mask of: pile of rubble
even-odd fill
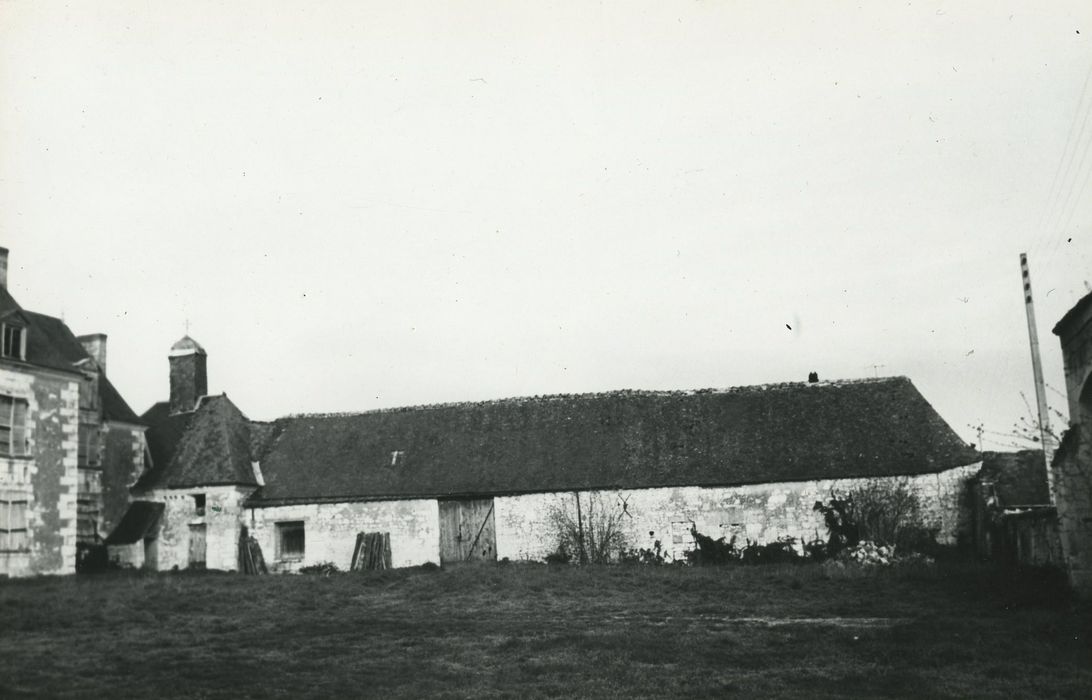
[[[892,545],[882,545],[869,541],[863,541],[856,546],[841,553],[833,563],[839,568],[843,568],[847,565],[853,564],[864,567],[886,566],[912,564],[919,564],[930,565],[936,562],[930,557],[916,552],[904,554],[896,554],[896,548]]]
[[[883,566],[890,565],[895,560],[895,546],[879,545],[869,541],[862,541],[855,547],[844,552],[842,557],[848,561],[868,566],[879,565]]]

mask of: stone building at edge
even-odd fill
[[[117,525],[130,503],[129,487],[145,467],[144,426],[107,377],[107,337],[102,334],[75,336],[61,319],[23,309],[8,291],[8,249],[0,248],[0,473],[0,575],[16,576],[74,573],[78,555],[95,547]]]

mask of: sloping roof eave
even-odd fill
[[[624,491],[689,488],[737,488],[766,485],[772,487],[821,481],[836,481],[881,478],[898,479],[932,475],[980,465],[982,459],[975,459],[964,464],[902,474],[877,475],[864,472],[856,475],[785,481],[765,481],[761,480],[726,482],[675,482],[644,486],[625,485],[617,483],[605,485],[586,485],[557,488],[516,490],[488,490],[453,492],[412,492],[385,494],[365,494],[263,498],[259,487],[244,503],[244,507],[260,508],[297,505],[343,503],[486,498],[510,497],[551,493],[562,493],[604,491]],[[210,484],[190,485],[171,488],[193,488]]]

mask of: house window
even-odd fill
[[[2,347],[0,347],[0,351],[4,357],[8,357],[20,359],[25,359],[25,329],[20,326],[3,324],[2,331]]]
[[[196,516],[204,516],[206,511],[206,494],[193,494],[194,504],[194,511]]]
[[[0,552],[22,552],[29,551],[27,524],[27,501],[23,495],[9,496],[0,495]]]
[[[0,396],[0,454],[12,456],[23,456],[29,454],[26,422],[27,424],[28,402],[24,399],[18,399],[8,396]]]
[[[100,459],[99,440],[100,432],[97,426],[85,424],[80,424],[80,434],[78,446],[78,466],[83,467],[95,467],[100,465]]]
[[[294,522],[284,522],[276,523],[276,553],[278,559],[286,560],[303,559],[305,550],[305,535],[304,524],[301,520]]]

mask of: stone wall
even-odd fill
[[[227,486],[155,491],[150,498],[165,503],[156,545],[157,569],[188,567],[192,526],[205,526],[207,568],[237,570],[237,547],[242,526],[257,540],[270,571],[292,572],[309,565],[331,562],[343,570],[349,568],[358,532],[389,532],[394,567],[439,563],[439,507],[435,499],[307,504],[246,508],[241,505],[251,490]],[[710,536],[764,543],[788,536],[807,541],[828,536],[820,514],[813,511],[814,502],[828,500],[832,491],[843,492],[875,480],[860,479],[801,482],[716,488],[691,487],[581,492],[583,517],[593,520],[609,512],[620,517],[630,548],[650,548],[658,540],[670,558],[683,559],[693,543],[690,527]],[[573,508],[576,496],[570,492],[497,497],[494,501],[498,558],[542,560],[557,547],[549,515],[554,508]],[[979,463],[935,474],[885,478],[877,481],[905,484],[919,494],[926,507],[927,524],[937,528],[942,542],[952,543],[971,526],[965,502],[966,481],[978,471]],[[303,523],[305,551],[301,557],[282,556],[278,542],[278,523]],[[145,555],[135,547],[111,553],[136,565]],[[194,494],[206,495],[205,515],[195,513]]]
[[[1092,435],[1092,431],[1083,425],[1071,425],[1062,449],[1052,465],[1059,530],[1063,554],[1071,583],[1076,590],[1086,596],[1092,595]]]
[[[78,487],[77,442],[79,415],[79,379],[48,372],[26,372],[0,368],[0,394],[28,400],[29,457],[0,456],[0,491],[11,500],[28,500],[26,519],[28,546],[25,551],[0,552],[0,575],[21,576],[40,574],[73,573],[75,569],[77,530],[77,493]]]
[[[77,536],[79,544],[93,544],[100,543],[108,533],[103,527],[103,512],[102,469],[79,468],[78,473],[77,504]]]
[[[786,536],[808,541],[829,536],[820,514],[812,510],[816,501],[828,501],[832,490],[843,492],[872,481],[904,483],[918,493],[926,507],[927,524],[939,529],[939,541],[951,544],[970,529],[969,512],[965,505],[966,481],[981,468],[978,463],[934,474],[879,479],[833,480],[709,488],[687,487],[587,492],[580,493],[582,517],[595,519],[610,511],[620,520],[629,548],[653,548],[657,540],[669,559],[685,559],[685,552],[694,547],[691,526],[711,538],[766,543]],[[559,508],[575,513],[575,495],[569,492],[499,497],[495,499],[498,558],[542,560],[556,548],[556,535],[550,513]]]
[[[1054,332],[1060,332],[1065,372],[1070,423],[1062,445],[1052,465],[1055,503],[1057,507],[1059,533],[1071,583],[1077,591],[1086,596],[1092,596],[1092,306],[1086,306],[1078,316],[1067,321],[1064,328],[1056,328]]]
[[[204,530],[205,569],[235,570],[237,566],[237,553],[240,526],[243,521],[242,503],[253,491],[253,487],[219,486],[209,486],[184,489],[155,490],[145,499],[164,503],[164,508],[155,537],[155,562],[147,562],[149,567],[158,570],[184,569],[190,567],[192,542],[200,538],[199,531]],[[205,496],[204,513],[198,511],[195,498],[198,494]]]
[[[146,446],[143,427],[116,423],[106,423],[102,427],[103,457],[102,455],[101,497],[102,507],[100,519],[100,531],[104,537],[115,528],[124,514],[130,501],[130,487],[135,483],[143,471]]]
[[[439,563],[439,515],[437,502],[433,500],[403,500],[278,506],[249,509],[247,521],[250,533],[259,542],[266,562],[273,571],[295,571],[301,567],[330,561],[344,571],[350,567],[357,534],[361,532],[390,532],[391,560],[394,567],[414,566],[428,562]],[[302,559],[277,558],[277,522],[304,522],[305,552]]]

